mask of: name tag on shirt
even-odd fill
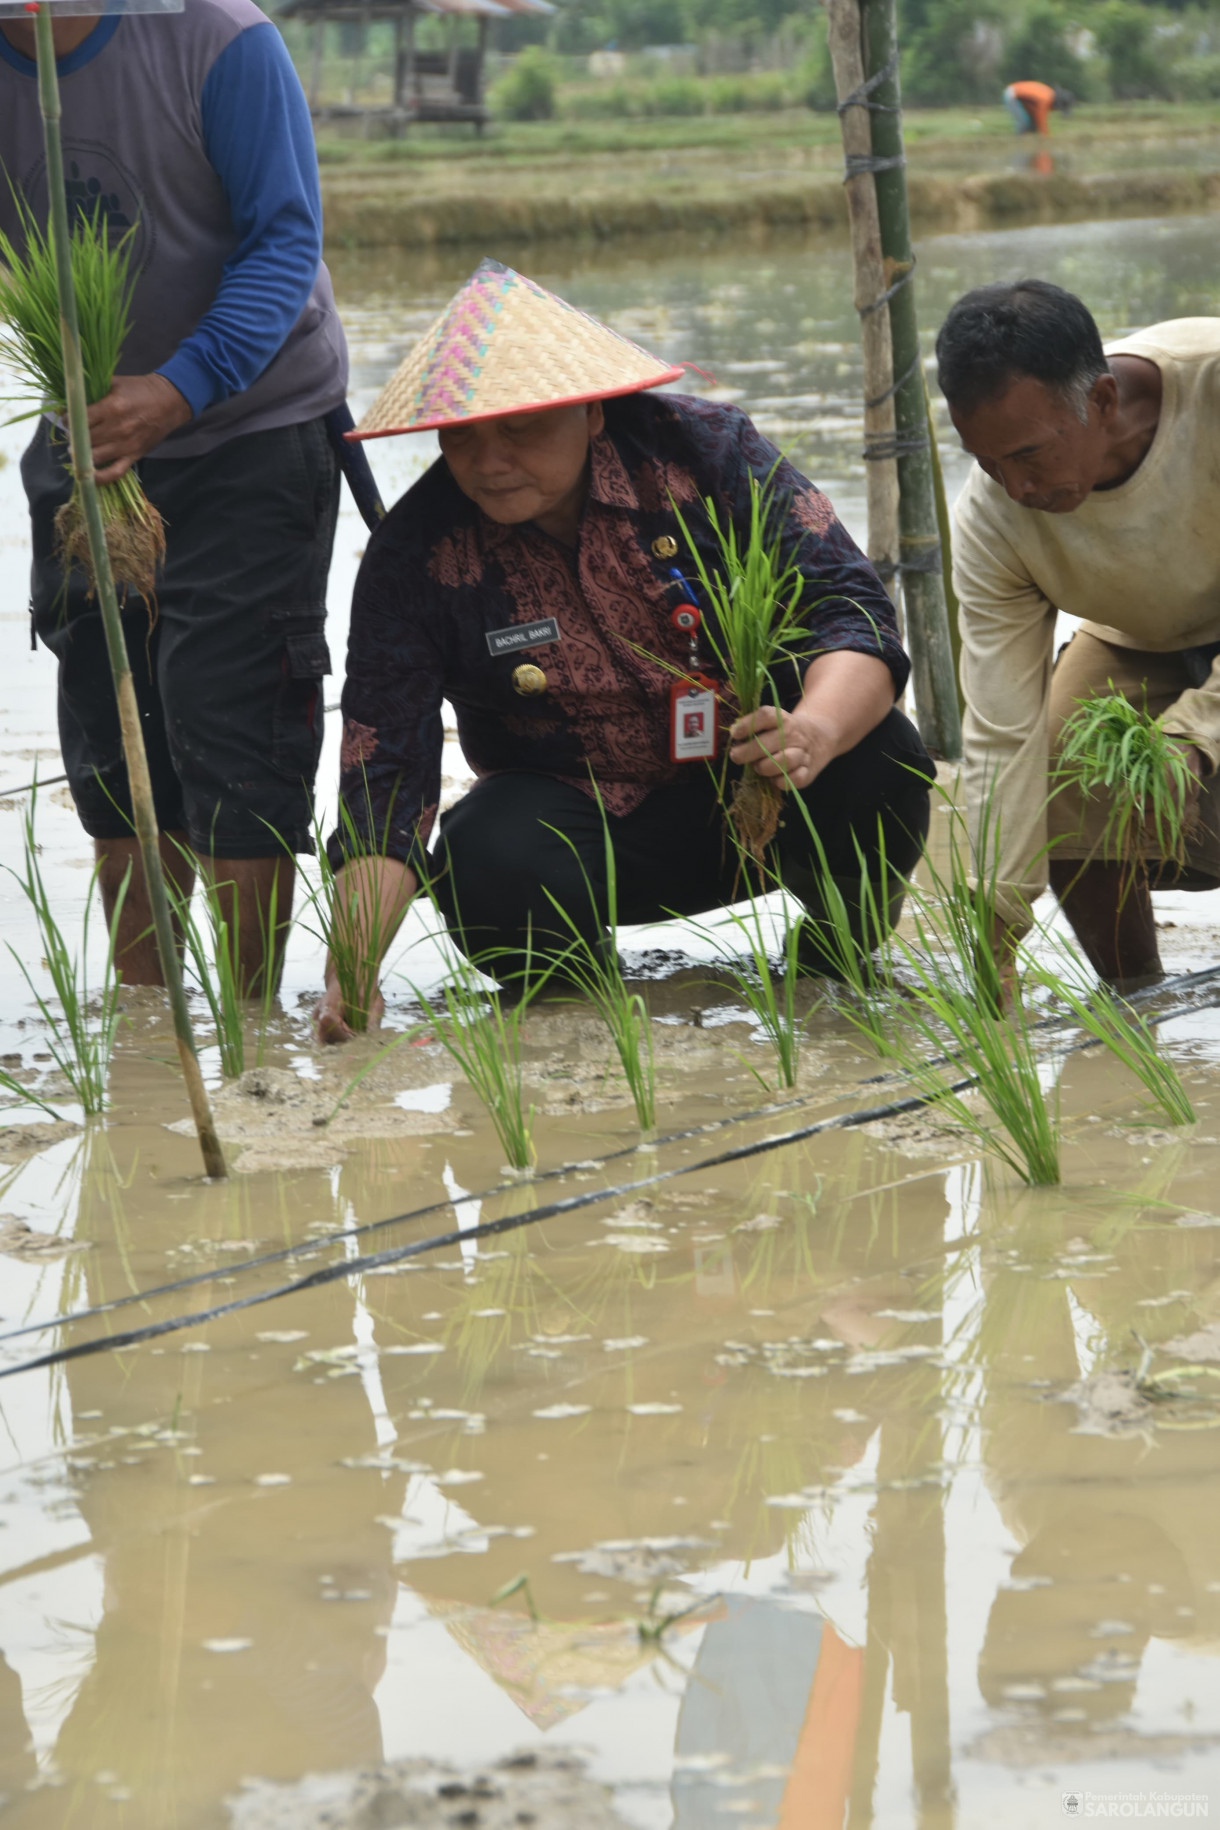
[[[495,657],[552,643],[560,640],[560,629],[556,618],[552,617],[524,624],[516,625],[486,633],[486,641],[490,654]]]
[[[714,759],[717,751],[717,695],[713,683],[699,675],[673,682],[670,691],[670,757],[675,762]]]

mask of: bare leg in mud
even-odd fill
[[[1109,984],[1128,988],[1163,976],[1147,874],[1140,869],[1132,881],[1130,866],[1098,862],[1082,865],[1075,860],[1051,860],[1049,867],[1050,884],[1094,970]]]
[[[208,875],[219,887],[221,902],[232,932],[235,899],[239,938],[237,968],[245,996],[259,993],[265,958],[266,930],[274,885],[276,908],[276,929],[273,971],[278,982],[293,894],[296,866],[290,857],[231,860],[212,858],[203,862]],[[116,943],[116,962],[127,985],[160,985],[164,983],[152,923],[152,914],[136,839],[95,840],[95,854],[99,862],[99,881],[107,923],[112,923],[123,879],[130,865],[132,874],[120,917]],[[160,834],[161,862],[171,889],[181,896],[189,896],[196,874],[183,832]],[[180,925],[175,921],[176,937],[181,944]]]

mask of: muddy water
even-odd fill
[[[1174,1368],[1220,1366],[1220,1020],[1188,1007],[1161,1033],[1187,1075],[1199,1122],[1179,1135],[1146,1121],[1129,1080],[1084,1054],[1058,1064],[1067,1131],[1062,1189],[1031,1193],[925,1118],[834,1133],[701,1169],[723,1150],[878,1098],[876,1068],[832,1005],[811,1007],[799,1107],[641,1149],[597,1028],[584,1012],[548,1007],[528,1022],[539,1166],[567,1174],[514,1186],[474,1099],[426,1032],[378,1064],[337,1113],[339,1096],[374,1044],[321,1058],[309,1046],[302,1004],[318,977],[318,948],[302,926],[264,1069],[217,1099],[234,1179],[201,1185],[156,999],[131,998],[105,1126],[10,1129],[0,1138],[1,1333],[194,1276],[199,1282],[66,1329],[0,1340],[0,1368],[64,1345],[270,1292],[285,1281],[437,1233],[446,1244],[129,1346],[0,1382],[0,1821],[32,1830],[203,1830],[521,1821],[656,1828],[1030,1825],[1061,1817],[1063,1792],[1197,1794],[1220,1811],[1219,1379]],[[859,524],[857,366],[842,250],[778,248],[746,274],[724,255],[649,251],[537,275],[671,354],[690,357],[794,448]],[[1085,293],[1108,328],[1217,307],[1213,224],[1183,220],[925,243],[922,306],[930,322],[962,286],[1002,272],[1044,271]],[[664,1136],[759,1106],[769,1057],[724,986],[681,964],[653,987]],[[460,274],[336,265],[364,397]],[[21,652],[21,540],[13,462],[0,476],[6,507],[5,783],[54,747],[47,668]],[[87,877],[69,812],[48,797],[38,817],[47,877],[71,929]],[[1215,960],[1209,899],[1165,899],[1166,955],[1183,968]],[[11,964],[0,979],[0,1041],[45,1076],[30,995]],[[386,443],[373,452],[386,492],[396,493],[430,454]],[[345,517],[334,581],[337,644],[361,530]],[[489,1238],[460,1235],[566,1196],[596,1200]],[[38,942],[8,889],[0,919],[38,980]],[[412,928],[402,972],[427,978],[440,962]],[[437,1211],[338,1242],[326,1236],[438,1203]],[[17,845],[22,804],[0,806],[6,858]],[[640,949],[676,945],[658,928],[633,935]],[[587,1777],[546,1764],[579,1751]]]

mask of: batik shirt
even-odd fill
[[[611,816],[632,812],[650,791],[703,764],[670,761],[670,684],[690,663],[690,637],[672,624],[674,609],[692,595],[705,619],[712,615],[682,528],[690,530],[710,575],[717,569],[718,549],[707,503],[746,540],[753,478],[773,494],[784,562],[793,561],[804,578],[800,635],[776,674],[775,697],[789,709],[800,699],[805,669],[822,652],[848,649],[884,659],[901,693],[909,672],[890,601],[876,574],[837,519],[829,503],[735,407],[668,393],[607,402],[605,430],[592,441],[588,495],[574,550],[529,523],[500,526],[463,495],[440,459],[392,510],[369,542],[355,587],[344,692],[341,794],[351,825],[366,848],[418,863],[438,811],[443,740],[442,700],[453,705],[461,749],[476,776],[512,769],[550,775],[592,793],[593,780]],[[492,655],[487,636],[552,617],[559,639]],[[525,661],[546,673],[546,693],[526,699],[514,688],[513,673]],[[351,834],[332,838],[329,855],[337,866],[352,847]],[[715,675],[711,646],[701,633],[700,670]]]

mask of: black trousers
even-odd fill
[[[185,830],[195,852],[238,859],[311,851],[312,791],[323,739],[323,677],[331,670],[324,630],[326,586],[338,506],[339,474],[322,418],[236,437],[195,458],[145,459],[139,468],[142,485],[166,523],[166,552],[154,609],[130,599],[121,612],[161,830]],[[65,444],[43,420],[21,463],[33,534],[32,613],[37,634],[59,662],[58,715],[64,766],[85,832],[105,841],[133,831],[128,782],[100,612],[80,571],[65,576],[54,556],[54,515],[71,491]]]
[[[608,914],[603,816],[591,795],[546,775],[506,771],[485,777],[443,817],[432,860],[436,897],[454,940],[471,957],[483,957],[497,978],[520,972],[528,937],[535,956],[572,938],[551,902],[552,895],[591,945],[602,939]],[[911,722],[895,709],[855,749],[832,762],[801,795],[833,876],[848,887],[860,884],[860,856],[881,875],[881,853],[891,877],[906,878],[922,853],[929,822],[929,786],[936,772]],[[654,789],[634,812],[622,817],[605,816],[614,858],[620,923],[640,924],[717,909],[745,895],[710,773],[693,763],[683,780]],[[774,870],[800,900],[815,905],[819,861],[805,821],[794,807],[786,812],[772,848]]]

